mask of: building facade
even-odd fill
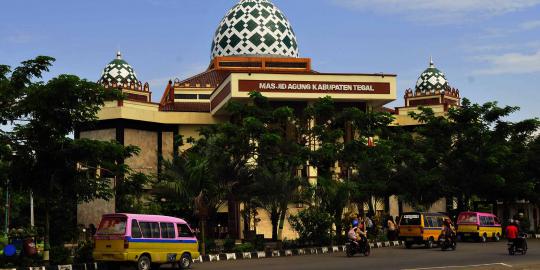
[[[76,132],[76,137],[101,140],[115,140],[124,145],[134,145],[141,148],[140,155],[125,161],[132,169],[154,175],[160,175],[164,160],[168,160],[191,146],[187,144],[181,146],[175,145],[175,137],[179,135],[197,138],[199,128],[229,120],[224,107],[230,101],[248,102],[250,91],[262,92],[271,102],[302,109],[322,97],[329,96],[341,107],[356,107],[362,110],[389,110],[395,115],[395,125],[413,126],[419,124],[407,115],[419,106],[431,106],[437,114],[443,114],[451,107],[460,105],[459,91],[450,87],[444,74],[430,62],[429,66],[420,76],[414,90],[405,90],[404,107],[388,109],[383,106],[397,99],[396,75],[384,73],[325,73],[316,71],[312,66],[311,59],[299,57],[299,46],[291,24],[277,7],[268,0],[242,0],[228,11],[218,26],[212,42],[210,63],[207,70],[186,79],[176,79],[169,81],[159,103],[152,102],[152,95],[148,83],[142,83],[133,69],[120,54],[106,66],[99,81],[106,89],[119,89],[127,96],[123,101],[108,101],[98,114],[99,120],[96,124],[85,126]],[[98,223],[101,214],[114,212],[114,202],[96,201],[78,206],[78,222],[85,225]],[[228,232],[238,237],[243,229],[239,213],[241,205],[229,204],[220,210],[229,214]],[[270,237],[272,229],[268,218],[260,211],[262,216],[258,231]],[[389,207],[392,215],[398,215],[398,199],[390,198]],[[283,238],[296,238],[295,234],[286,223]],[[316,182],[317,172],[313,167],[306,172],[312,183]],[[445,211],[446,202],[442,201],[432,210]],[[290,215],[302,208],[291,207]]]

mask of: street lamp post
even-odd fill
[[[6,190],[5,207],[5,233],[7,237],[9,230],[9,179],[6,183]]]

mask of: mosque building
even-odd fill
[[[227,12],[217,27],[211,46],[211,58],[207,69],[191,77],[169,81],[158,104],[153,102],[149,84],[141,82],[133,67],[126,62],[120,52],[104,69],[99,82],[107,89],[119,89],[127,96],[124,100],[108,101],[98,114],[98,122],[82,127],[76,132],[75,137],[102,140],[115,140],[124,145],[134,145],[140,148],[140,154],[125,161],[131,168],[152,175],[160,175],[164,160],[170,160],[191,145],[177,146],[174,137],[181,135],[186,138],[199,136],[198,130],[202,127],[228,121],[225,105],[230,101],[247,102],[251,91],[261,92],[273,103],[301,109],[322,97],[329,96],[341,107],[356,107],[362,110],[387,110],[395,115],[395,125],[410,126],[419,124],[407,115],[419,106],[430,106],[437,114],[443,114],[451,107],[460,105],[459,91],[450,87],[445,75],[430,61],[429,66],[420,76],[414,89],[406,89],[404,99],[404,106],[389,110],[383,106],[397,99],[396,75],[385,73],[327,73],[316,71],[312,66],[311,59],[300,57],[298,44],[293,28],[283,13],[269,0],[242,0]],[[97,224],[102,214],[115,212],[114,201],[107,202],[99,200],[78,206],[78,224]],[[240,215],[241,205],[230,201],[221,211],[227,215],[227,232],[232,236],[241,237],[242,223]],[[262,218],[257,230],[269,238],[271,234],[270,218]],[[296,237],[287,223],[282,237],[290,239]],[[304,173],[312,181],[316,181],[317,173],[313,167]],[[395,198],[389,207],[393,216],[398,215],[397,202]],[[435,205],[437,211],[445,211],[445,202]],[[295,213],[300,209],[294,206],[289,213]]]

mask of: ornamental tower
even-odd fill
[[[104,69],[98,83],[102,85],[107,89],[114,88],[121,90],[126,96],[126,100],[142,102],[151,102],[151,94],[148,83],[143,84],[139,81],[135,72],[131,65],[128,64],[122,57],[122,53],[117,51],[116,58],[109,63]],[[118,102],[122,104],[122,101]]]
[[[406,90],[404,95],[405,105],[404,107],[396,108],[396,113],[399,115],[407,115],[409,111],[415,111],[419,106],[427,107],[431,107],[435,113],[440,113],[447,112],[451,107],[460,106],[461,99],[459,90],[451,87],[444,73],[436,67],[431,57],[430,59],[429,67],[421,73],[418,79],[414,90],[410,88]]]

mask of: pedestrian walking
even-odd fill
[[[395,241],[396,239],[396,225],[394,220],[392,216],[389,216],[387,222],[387,236],[389,241]]]

